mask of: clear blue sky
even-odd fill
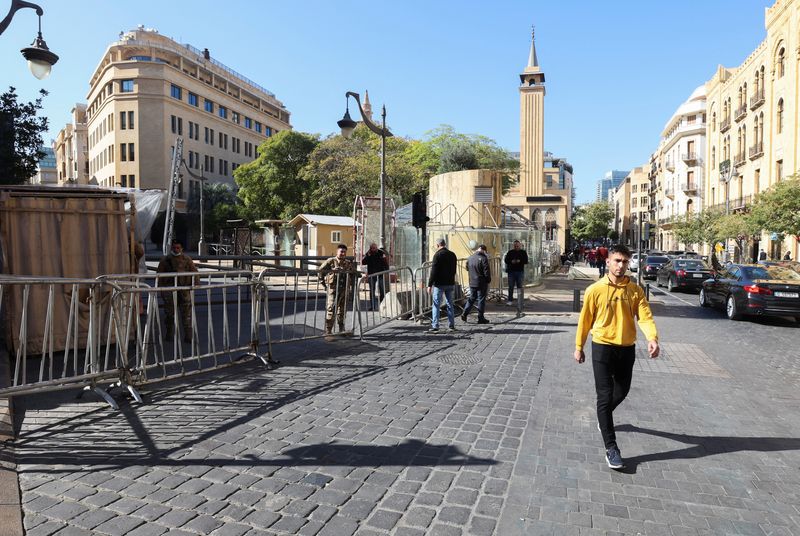
[[[698,86],[710,78],[718,65],[738,66],[765,36],[764,9],[772,0],[677,0],[672,2],[535,0],[494,1],[454,0],[404,0],[400,2],[358,2],[351,0],[280,1],[140,0],[133,2],[98,0],[40,0],[44,9],[43,34],[50,48],[61,57],[50,78],[40,83],[31,76],[19,51],[35,38],[36,16],[32,9],[21,10],[0,39],[0,90],[14,84],[23,100],[32,100],[41,86],[49,91],[44,112],[52,121],[47,141],[68,121],[72,104],[85,101],[89,79],[108,44],[121,32],[143,23],[182,43],[210,49],[213,57],[271,90],[290,109],[294,129],[327,135],[337,130],[336,122],[344,112],[345,92],[369,90],[374,109],[386,103],[388,124],[397,135],[418,138],[442,123],[451,125],[461,132],[486,135],[510,151],[519,151],[519,75],[528,58],[531,24],[535,25],[538,57],[547,79],[545,148],[574,164],[578,202],[592,199],[596,182],[608,169],[627,169],[644,164],[657,145],[661,129],[679,104]],[[11,0],[0,0],[0,17],[4,16]]]

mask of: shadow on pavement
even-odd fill
[[[629,424],[623,424],[615,428],[617,432],[628,432],[641,433],[663,438],[689,445],[685,448],[625,458],[626,468],[621,472],[628,473],[636,473],[638,464],[654,461],[665,461],[702,458],[707,456],[744,451],[761,452],[792,451],[800,449],[800,437],[746,437],[724,436],[701,436],[672,433],[658,430],[643,428]]]

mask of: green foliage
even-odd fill
[[[204,231],[206,236],[216,236],[220,230],[227,225],[227,220],[240,218],[242,206],[233,187],[225,183],[214,183],[204,182],[203,187],[203,201]],[[194,223],[199,226],[200,196],[193,191],[188,200],[188,211],[195,215]]]
[[[41,149],[43,144],[42,133],[48,129],[48,119],[44,117],[37,117],[37,111],[42,109],[42,100],[48,93],[44,90],[39,90],[40,97],[33,102],[25,103],[19,103],[15,88],[10,86],[8,91],[0,95],[0,184],[22,184],[28,181],[36,173],[38,162],[45,154]]]
[[[766,191],[757,196],[755,202],[751,208],[750,217],[755,226],[767,232],[773,232],[783,235],[789,235],[800,236],[800,177],[794,175],[775,184]]]
[[[310,155],[319,142],[316,136],[295,131],[285,130],[266,140],[258,147],[256,160],[238,167],[233,174],[239,188],[238,195],[243,205],[241,215],[250,220],[288,218],[305,211],[310,202],[314,186],[303,179],[300,173],[309,160]]]
[[[610,224],[614,217],[614,211],[608,202],[601,201],[581,206],[576,209],[572,219],[570,227],[572,236],[577,240],[581,241],[607,237],[608,235]]]

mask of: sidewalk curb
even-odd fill
[[[13,402],[11,398],[0,398],[0,532],[5,536],[24,536],[20,490],[14,455],[13,442],[14,438],[13,423]],[[0,388],[10,384],[10,357],[3,343],[0,347]]]

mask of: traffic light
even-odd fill
[[[414,227],[420,228],[424,228],[430,219],[427,215],[427,207],[426,196],[424,192],[418,192],[413,194],[412,201],[412,223]]]

